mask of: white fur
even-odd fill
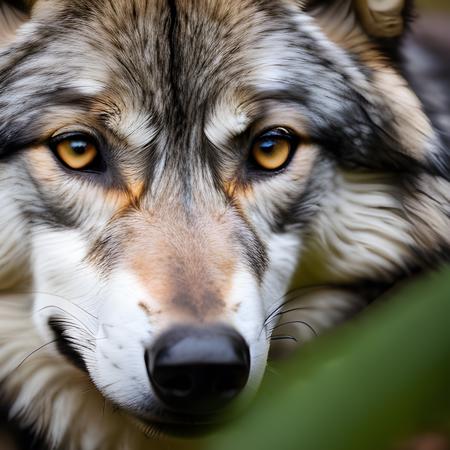
[[[156,138],[158,131],[157,127],[153,126],[152,125],[153,120],[151,116],[145,113],[141,110],[135,110],[131,107],[127,107],[125,114],[121,114],[117,119],[110,124],[111,127],[116,129],[119,135],[127,140],[132,147],[138,149],[145,148],[152,143],[152,141]]]
[[[30,313],[33,301],[31,295],[4,295],[0,296],[0,316],[2,320],[2,326],[0,330],[0,375],[11,403],[10,417],[19,417],[22,423],[31,427],[47,436],[53,448],[63,448],[69,450],[110,450],[111,448],[138,449],[143,440],[141,435],[123,414],[114,412],[109,402],[105,402],[89,381],[86,375],[74,368],[58,355],[54,348],[37,333]]]
[[[397,185],[392,175],[363,172],[349,172],[337,170],[334,183],[329,190],[320,214],[316,218],[313,226],[314,234],[307,240],[305,261],[310,261],[305,271],[298,274],[300,284],[304,284],[302,278],[319,282],[350,282],[357,277],[369,279],[373,278],[390,280],[388,274],[405,271],[405,261],[411,260],[414,243],[411,223],[407,221],[400,201],[401,195],[401,187]]]
[[[222,148],[227,146],[231,139],[242,133],[247,129],[249,122],[249,118],[247,113],[239,103],[239,101],[231,98],[224,98],[217,102],[213,111],[211,111],[206,124],[205,125],[205,134],[212,144]]]

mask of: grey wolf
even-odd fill
[[[371,1],[216,0],[39,0],[22,3],[1,1],[0,74],[0,372],[2,399],[9,414],[55,449],[73,450],[158,448],[154,435],[200,432],[216,422],[230,405],[249,402],[263,376],[269,351],[286,355],[298,340],[299,344],[346,320],[399,281],[448,261],[450,239],[449,134],[433,118],[448,117],[448,111],[435,112],[419,88],[413,91],[400,64],[399,51],[411,12],[410,2],[388,2],[395,7],[377,10]]]

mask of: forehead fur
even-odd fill
[[[232,172],[242,151],[236,146],[229,159],[230,139],[247,131],[259,120],[271,113],[267,101],[298,110],[312,138],[336,152],[341,159],[376,166],[385,153],[379,149],[398,149],[402,145],[393,126],[394,113],[379,96],[372,83],[373,71],[369,65],[357,61],[337,45],[328,40],[315,23],[295,2],[214,1],[210,0],[188,1],[78,1],[57,2],[51,7],[38,1],[35,20],[28,23],[17,44],[0,55],[1,116],[8,119],[0,128],[0,144],[4,149],[19,148],[45,139],[60,126],[78,124],[111,132],[111,138],[123,139],[117,148],[134,147],[139,168],[143,161],[159,160],[170,166],[170,154],[176,155],[177,166],[205,164],[217,173],[224,170],[224,162]],[[403,156],[401,151],[389,156],[397,166]]]
[[[112,115],[130,107],[146,111],[149,117],[164,115],[164,124],[169,119],[178,123],[184,116],[201,115],[207,106],[227,89],[239,89],[245,94],[258,80],[260,90],[274,89],[276,80],[283,84],[284,91],[300,75],[309,78],[320,74],[326,56],[321,56],[320,44],[302,28],[292,13],[292,7],[279,2],[228,2],[206,1],[191,2],[141,1],[109,1],[57,3],[52,9],[40,7],[35,22],[30,22],[15,46],[1,55],[3,97],[6,101],[28,98],[27,109],[31,109],[35,102],[60,104],[67,100],[71,107],[86,108],[88,100],[94,97],[103,103],[103,109]]]

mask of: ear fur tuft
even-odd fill
[[[333,10],[340,13],[344,10],[351,10],[357,15],[357,21],[368,37],[378,40],[390,40],[398,38],[403,34],[413,14],[414,4],[414,0],[299,0],[302,8],[313,13],[313,15],[324,15]]]
[[[366,32],[371,36],[379,38],[393,38],[402,35],[405,27],[404,18],[404,11],[406,4],[406,0],[353,0],[357,12],[361,23]]]

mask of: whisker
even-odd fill
[[[289,291],[285,294],[277,299],[274,303],[277,304],[279,300],[284,299],[275,309],[268,314],[264,321],[260,331],[259,337],[267,326],[268,326],[269,322],[278,317],[280,310],[295,301],[297,301],[302,294],[320,289],[322,289],[327,286],[319,284],[318,285],[310,286],[302,288],[293,289]],[[313,310],[317,308],[310,306],[301,306],[295,309]]]
[[[315,285],[306,287],[293,289],[289,291],[278,299],[275,303],[284,298],[287,299],[278,306],[267,316],[265,321],[267,321],[271,318],[273,314],[277,313],[283,307],[292,302],[297,300],[300,294],[307,292],[312,291],[326,287],[325,285]]]
[[[273,341],[286,340],[291,340],[295,342],[299,342],[298,341],[295,337],[288,335],[277,335],[272,337],[269,339]]]
[[[276,329],[277,329],[283,326],[293,324],[300,324],[305,325],[317,338],[318,334],[314,328],[308,323],[306,321],[300,320],[292,320],[294,321],[289,321],[281,323],[272,328],[272,332]]]
[[[59,298],[67,302],[71,305],[76,307],[82,311],[83,312],[95,319],[98,320],[98,317],[91,313],[89,311],[82,307],[78,304],[73,302],[76,298],[82,299],[83,297],[84,296],[74,297],[73,299],[63,296],[59,294],[42,291],[20,291],[22,292],[17,292],[17,294],[29,295],[30,294],[38,294],[50,296]]]
[[[272,318],[273,319],[279,318],[280,316],[297,311],[310,310],[314,310],[318,308],[310,307],[306,307],[300,306],[300,307],[288,309],[286,310],[277,312]],[[266,326],[268,325],[267,323]]]
[[[298,311],[307,311],[316,310],[317,308],[310,306],[299,306],[301,307],[294,308],[284,311],[280,311],[278,312],[274,315],[273,316],[269,322],[265,323],[264,327],[265,327],[269,335],[273,330],[274,330],[276,325],[276,321],[280,319],[280,317],[287,313]],[[271,324],[275,321],[275,326],[271,328]],[[315,330],[313,334],[316,334]]]
[[[54,339],[42,345],[35,349],[31,352],[23,359],[21,361],[11,372],[8,376],[10,375],[21,367],[28,359],[39,351],[48,346],[58,341],[60,339]]]
[[[59,310],[68,315],[74,319],[83,326],[84,329],[92,336],[94,336],[94,333],[77,317],[71,313],[67,311],[61,307],[56,305],[48,305],[44,307],[39,309],[39,312],[47,309],[54,308]]]

